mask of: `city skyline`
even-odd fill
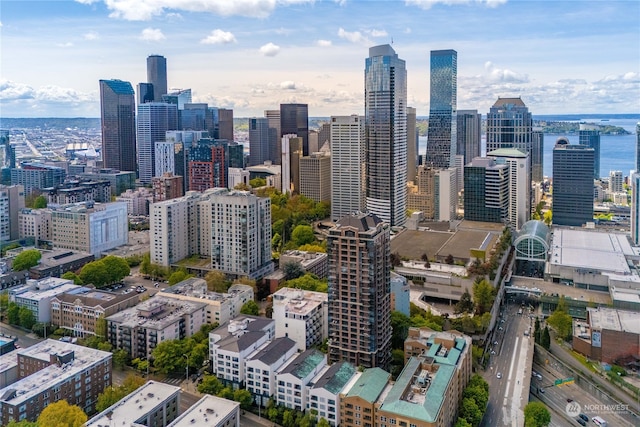
[[[253,0],[199,2],[186,0],[173,9],[161,6],[167,2],[145,0],[143,8],[138,1],[105,2],[94,0],[48,2],[3,1],[0,28],[3,57],[0,82],[0,114],[4,117],[100,117],[99,79],[119,79],[136,84],[146,81],[146,58],[157,53],[167,58],[168,88],[193,89],[193,101],[235,110],[234,117],[262,116],[265,109],[275,109],[281,103],[309,103],[309,116],[362,114],[364,91],[362,58],[372,46],[389,43],[408,64],[408,105],[417,108],[417,116],[429,115],[429,51],[450,48],[458,51],[458,109],[476,109],[485,115],[497,97],[522,97],[534,114],[605,113],[632,113],[640,110],[640,29],[637,25],[640,2],[546,2],[493,0],[483,1],[408,0],[400,2],[326,1],[285,0],[260,2]]]

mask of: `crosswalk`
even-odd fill
[[[166,378],[161,381],[164,383],[165,383],[178,386],[179,385],[183,382],[184,378]]]

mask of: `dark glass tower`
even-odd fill
[[[481,138],[482,134],[481,130],[482,126],[481,115],[475,110],[459,110],[457,113],[457,141],[456,154],[464,156],[464,165],[468,164],[476,157],[481,156]]]
[[[406,221],[407,195],[407,125],[406,110],[407,90],[405,61],[399,58],[390,45],[381,45],[369,48],[369,55],[365,63],[365,189],[367,210],[392,226],[403,226]]]
[[[153,101],[158,102],[162,101],[162,95],[167,94],[167,71],[166,58],[160,55],[150,55],[147,59],[147,82],[153,84]]]
[[[553,150],[553,194],[552,209],[553,215],[552,220],[554,225],[574,226],[581,226],[593,220],[594,179],[593,175],[595,159],[594,149],[581,145],[570,145],[566,138],[559,138]]]
[[[428,135],[426,157],[426,165],[444,169],[455,166],[455,160],[457,140],[457,52],[452,50],[431,51],[430,68],[431,77],[430,84],[430,105]]]
[[[532,140],[530,157],[531,159],[531,169],[532,181],[539,182],[544,182],[544,134],[541,128],[532,130]]]
[[[269,118],[249,118],[249,166],[262,165],[265,161],[270,159],[269,132]]]
[[[308,104],[280,104],[280,137],[289,134],[294,134],[298,137],[302,138],[303,142],[303,156],[309,156]]]
[[[100,80],[102,148],[103,167],[124,171],[137,171],[136,152],[135,95],[132,85],[128,82],[117,80]]]
[[[331,363],[343,360],[365,368],[378,367],[388,370],[391,353],[391,324],[390,320],[391,308],[390,273],[391,266],[390,255],[390,227],[374,215],[361,213],[346,216],[340,219],[330,231],[327,241],[327,250],[329,267],[328,288],[329,295],[328,300],[329,331],[328,356]]]
[[[600,179],[600,126],[581,123],[579,129],[579,144],[594,149],[594,179]]]

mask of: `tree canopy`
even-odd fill
[[[210,291],[223,293],[227,292],[228,288],[230,287],[231,283],[223,272],[215,270],[212,270],[207,273],[204,278],[207,284],[208,290]]]
[[[473,299],[475,306],[475,310],[477,314],[483,314],[490,311],[494,301],[495,295],[495,288],[485,279],[480,280],[476,280],[473,285]]]
[[[297,225],[293,230],[291,240],[296,247],[308,244],[313,244],[316,240],[312,227],[308,225]]]
[[[258,304],[254,301],[252,300],[248,300],[241,308],[240,313],[248,315],[252,315],[257,316],[259,315],[259,308]]]
[[[554,328],[558,334],[558,336],[564,339],[568,339],[572,333],[572,318],[567,312],[566,308],[566,304],[564,300],[564,295],[559,299],[559,303],[555,311],[549,316],[547,320],[547,324]]]
[[[328,292],[328,282],[325,280],[321,280],[311,273],[307,273],[300,277],[291,280],[285,281],[282,287],[294,288],[299,289],[320,292]]]
[[[37,265],[40,260],[42,255],[39,250],[35,249],[28,249],[18,254],[13,260],[12,265],[12,269],[15,271],[22,271],[27,270]]]
[[[71,405],[65,400],[60,400],[46,406],[42,411],[37,420],[38,427],[81,427],[87,422],[88,418],[87,416],[81,408],[75,405]]]
[[[548,426],[551,421],[550,413],[544,404],[540,402],[529,402],[525,407],[524,411],[525,421],[525,427],[544,427]]]
[[[80,272],[79,277],[82,282],[86,284],[92,284],[98,288],[121,281],[125,277],[129,275],[130,271],[129,265],[125,259],[111,255],[109,255],[99,260],[88,263],[84,265]]]

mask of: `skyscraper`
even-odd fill
[[[457,138],[456,151],[457,155],[463,155],[464,159],[463,164],[465,165],[471,162],[475,157],[479,157],[481,154],[482,121],[481,116],[476,110],[457,110]]]
[[[417,172],[418,158],[418,144],[417,121],[416,109],[412,107],[406,107],[407,115],[407,181],[412,182],[415,180]]]
[[[177,105],[157,102],[151,102],[138,105],[137,138],[138,148],[139,178],[142,183],[150,183],[155,171],[155,143],[165,141],[166,132],[170,130],[177,130],[178,113],[177,112]]]
[[[600,179],[600,126],[582,123],[579,126],[579,144],[594,149],[594,179]]]
[[[153,92],[153,83],[138,83],[137,89],[138,99],[138,104],[149,102],[153,102],[154,93]]]
[[[135,108],[135,95],[132,85],[128,82],[117,80],[100,80],[101,117],[102,149],[102,154],[104,167],[125,171],[137,171],[136,156],[136,131]]]
[[[634,173],[631,177],[631,185],[632,189],[631,202],[631,220],[630,218],[631,226],[631,239],[634,245],[640,244],[640,173]],[[640,142],[640,135],[638,139]]]
[[[404,60],[400,59],[390,45],[382,45],[369,48],[369,56],[365,62],[365,147],[366,163],[365,174],[366,208],[382,220],[392,226],[403,226],[406,221],[407,191],[407,141],[406,126],[407,74]]]
[[[507,220],[508,224],[515,230],[520,230],[526,222],[530,219],[531,205],[531,184],[529,179],[530,175],[528,168],[530,163],[529,159],[529,155],[519,150],[511,148],[504,148],[487,153],[487,157],[494,158],[497,164],[506,164],[509,169],[509,200]]]
[[[489,152],[502,148],[515,148],[525,153],[530,153],[531,149],[532,131],[532,118],[531,114],[521,98],[499,98],[491,108],[487,116],[486,145],[486,151]]]
[[[552,206],[553,216],[552,220],[554,225],[581,226],[593,220],[594,179],[593,174],[595,158],[594,149],[581,145],[571,145],[566,138],[559,138],[553,150],[553,195]]]
[[[509,166],[503,163],[499,165],[493,157],[477,157],[464,167],[464,215],[465,219],[473,221],[504,223],[508,220],[509,200]]]
[[[225,139],[232,143],[234,140],[233,112],[233,111],[232,109],[218,108],[219,129],[218,134],[213,136],[217,139]]]
[[[269,134],[269,118],[249,118],[249,166],[263,165],[265,161],[270,159]]]
[[[636,172],[640,173],[640,122],[638,122],[636,126]]]
[[[534,128],[532,131],[532,140],[530,156],[531,160],[531,169],[532,181],[540,183],[544,181],[544,134],[542,128]]]
[[[453,50],[437,50],[431,52],[430,59],[431,63],[430,68],[431,75],[430,84],[430,103],[428,135],[426,157],[426,165],[445,169],[454,166],[454,158],[457,146],[457,52]]]
[[[308,117],[308,104],[280,104],[280,137],[289,134],[294,134],[301,138],[303,142],[303,156],[309,156]]]
[[[334,362],[343,360],[367,368],[374,367],[389,368],[391,345],[390,241],[390,227],[375,215],[358,213],[345,216],[330,230],[327,240],[327,248],[329,267],[328,287],[329,297],[329,361]]]
[[[349,116],[332,116],[330,120],[331,160],[331,219],[336,221],[344,216],[354,212],[362,211],[365,207],[364,188],[365,160],[365,122],[363,116],[353,115]]]
[[[160,55],[150,55],[147,59],[147,82],[153,84],[153,101],[158,102],[162,102],[162,95],[167,94],[167,75],[166,58]]]

